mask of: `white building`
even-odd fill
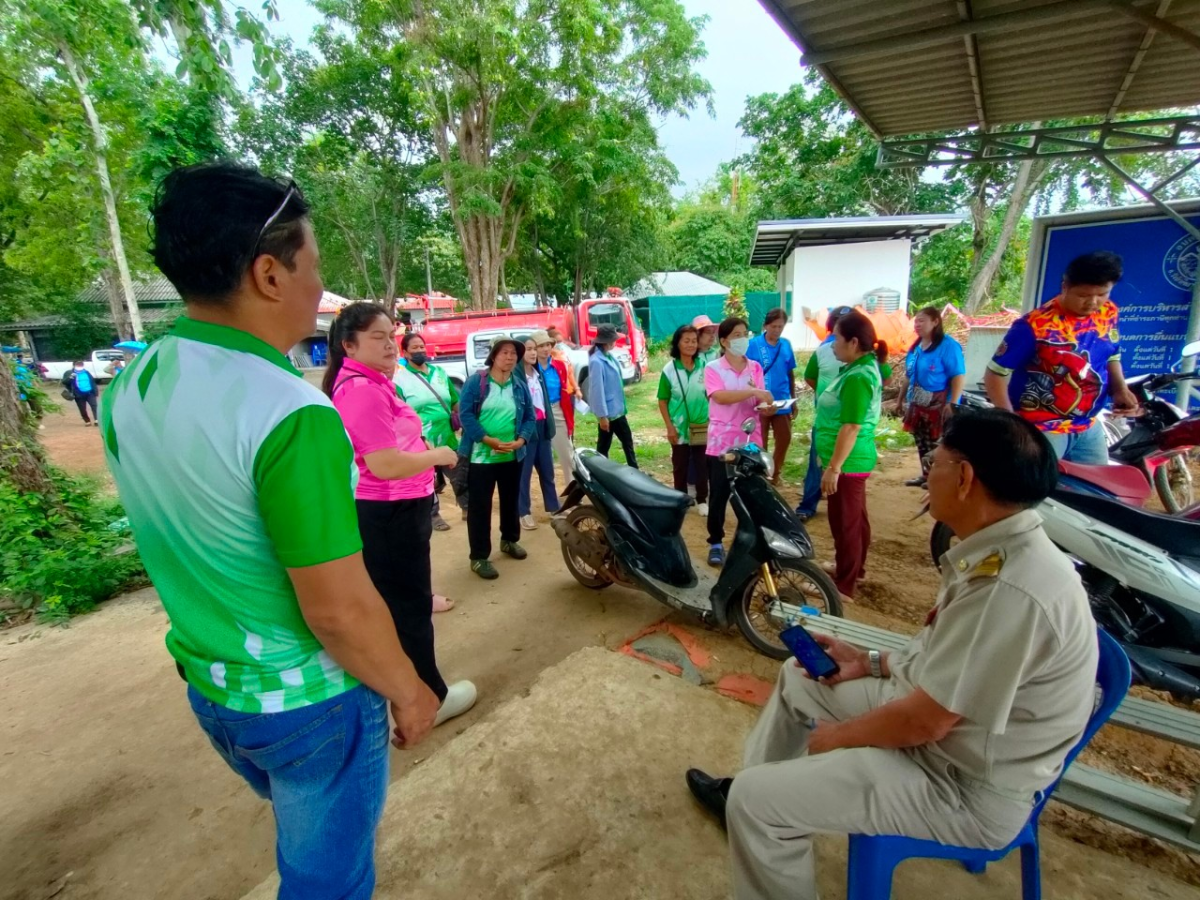
[[[782,305],[790,292],[788,337],[797,349],[812,349],[816,337],[803,322],[815,312],[843,305],[854,306],[863,304],[865,295],[878,292],[898,292],[898,308],[907,312],[912,241],[927,237],[965,221],[965,214],[950,213],[944,214],[764,221],[758,223],[750,264],[775,268]]]

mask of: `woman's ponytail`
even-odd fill
[[[889,356],[889,351],[886,341],[882,340],[877,340],[874,345],[874,353],[879,364],[882,365],[886,362]]]

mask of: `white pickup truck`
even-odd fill
[[[84,367],[95,379],[99,383],[106,383],[112,380],[113,375],[106,370],[112,363],[123,359],[125,355],[122,351],[111,349],[94,350],[89,358],[84,361]],[[73,367],[73,361],[61,362],[51,362],[39,361],[46,379],[57,382],[61,380]]]
[[[441,362],[436,359],[431,360],[445,371],[448,376],[460,389],[468,376],[483,369],[493,341],[499,337],[511,337],[523,342],[533,333],[525,328],[509,329],[491,329],[474,332],[467,336],[465,361],[458,360]],[[586,380],[589,357],[587,347],[568,351],[568,358],[574,369],[577,382],[582,386]],[[627,348],[616,348],[613,354],[619,364],[623,379],[627,385],[637,376],[637,369]]]

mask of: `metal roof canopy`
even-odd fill
[[[980,162],[1010,162],[1045,157],[1091,155],[1200,242],[1200,231],[1158,196],[1161,190],[1200,164],[1200,156],[1154,186],[1144,187],[1112,158],[1121,154],[1200,150],[1200,25],[1200,0],[758,0],[802,51],[804,64],[814,66],[878,138],[900,138],[881,144],[879,164],[888,168]],[[996,131],[994,126],[1036,123],[1058,118],[1103,118],[1098,125]],[[1166,119],[1111,121],[1130,113],[1190,107],[1190,114]],[[1200,277],[1194,287],[1187,339],[1200,339]],[[961,132],[938,138],[930,132]],[[1190,372],[1196,364],[1190,359],[1182,368]]]
[[[1102,117],[1191,106],[1200,102],[1200,0],[759,0],[803,52],[803,64],[814,66],[879,138],[1036,122],[1054,118]]]
[[[947,213],[880,217],[827,218],[762,221],[758,223],[749,264],[778,267],[794,248],[927,237],[965,221],[965,214]]]

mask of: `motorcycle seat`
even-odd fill
[[[1152,512],[1105,498],[1057,488],[1051,496],[1054,500],[1156,547],[1172,556],[1181,558],[1196,557],[1200,543],[1200,522],[1174,516]]]
[[[629,466],[614,462],[601,455],[587,457],[587,466],[595,480],[626,506],[642,509],[658,509],[685,512],[694,503],[688,495],[665,486],[651,476]]]
[[[688,495],[666,487],[649,475],[623,464],[616,463],[598,455],[588,457],[587,466],[595,481],[635,515],[649,532],[667,537],[679,535],[688,510],[694,502]]]
[[[1146,478],[1139,469],[1129,465],[1084,465],[1060,460],[1058,466],[1059,472],[1079,479],[1114,494],[1121,502],[1141,506],[1151,497],[1152,489]]]

